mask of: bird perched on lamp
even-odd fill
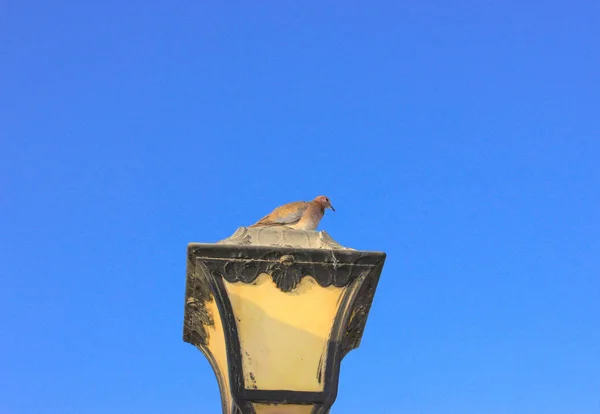
[[[324,215],[326,209],[328,208],[335,212],[335,210],[332,206],[328,197],[322,195],[309,202],[299,201],[285,204],[276,208],[269,214],[264,217],[254,224],[248,227],[275,226],[286,226],[294,229],[303,230],[315,230]]]

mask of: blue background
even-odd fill
[[[444,2],[274,2],[114,1],[92,2],[7,0],[0,6],[0,185],[1,192],[0,413],[13,414],[219,413],[218,385],[205,358],[182,338],[186,243],[215,242],[252,223],[280,204],[326,194],[338,212],[326,214],[320,227],[349,248],[387,251],[388,257],[360,349],[343,360],[338,399],[331,413],[532,414],[600,414],[600,51],[600,7],[597,2]]]

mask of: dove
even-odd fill
[[[335,210],[332,206],[328,197],[320,195],[310,202],[298,201],[285,204],[276,208],[269,214],[264,217],[254,224],[248,227],[275,226],[286,226],[294,229],[303,230],[315,230],[324,215],[326,209],[328,208],[335,212]]]

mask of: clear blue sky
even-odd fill
[[[389,253],[361,346],[343,361],[338,398],[331,413],[483,414],[599,414],[600,408],[600,7],[596,1],[550,2],[411,1],[363,2],[239,2],[230,5],[189,1],[105,1],[99,2],[7,0],[0,7],[0,229],[0,327],[0,414],[130,414],[219,413],[217,384],[206,359],[182,338],[186,244],[220,240],[286,202],[327,194],[338,212],[327,214],[319,227],[348,247]]]

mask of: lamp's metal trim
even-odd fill
[[[326,401],[325,392],[314,392],[285,390],[274,390],[244,389],[240,394],[241,399],[257,403],[280,404],[314,405],[318,404],[322,404]]]
[[[211,272],[215,272],[221,275],[229,282],[235,282],[252,283],[261,273],[270,274],[278,288],[285,292],[293,290],[304,276],[312,276],[320,286],[326,287],[332,285],[339,287],[346,286],[368,268],[373,269],[379,266],[385,260],[386,254],[382,252],[375,252],[347,250],[299,249],[283,247],[238,246],[234,249],[227,245],[221,245],[192,243],[188,245],[188,253],[197,258],[202,258],[209,267]]]

